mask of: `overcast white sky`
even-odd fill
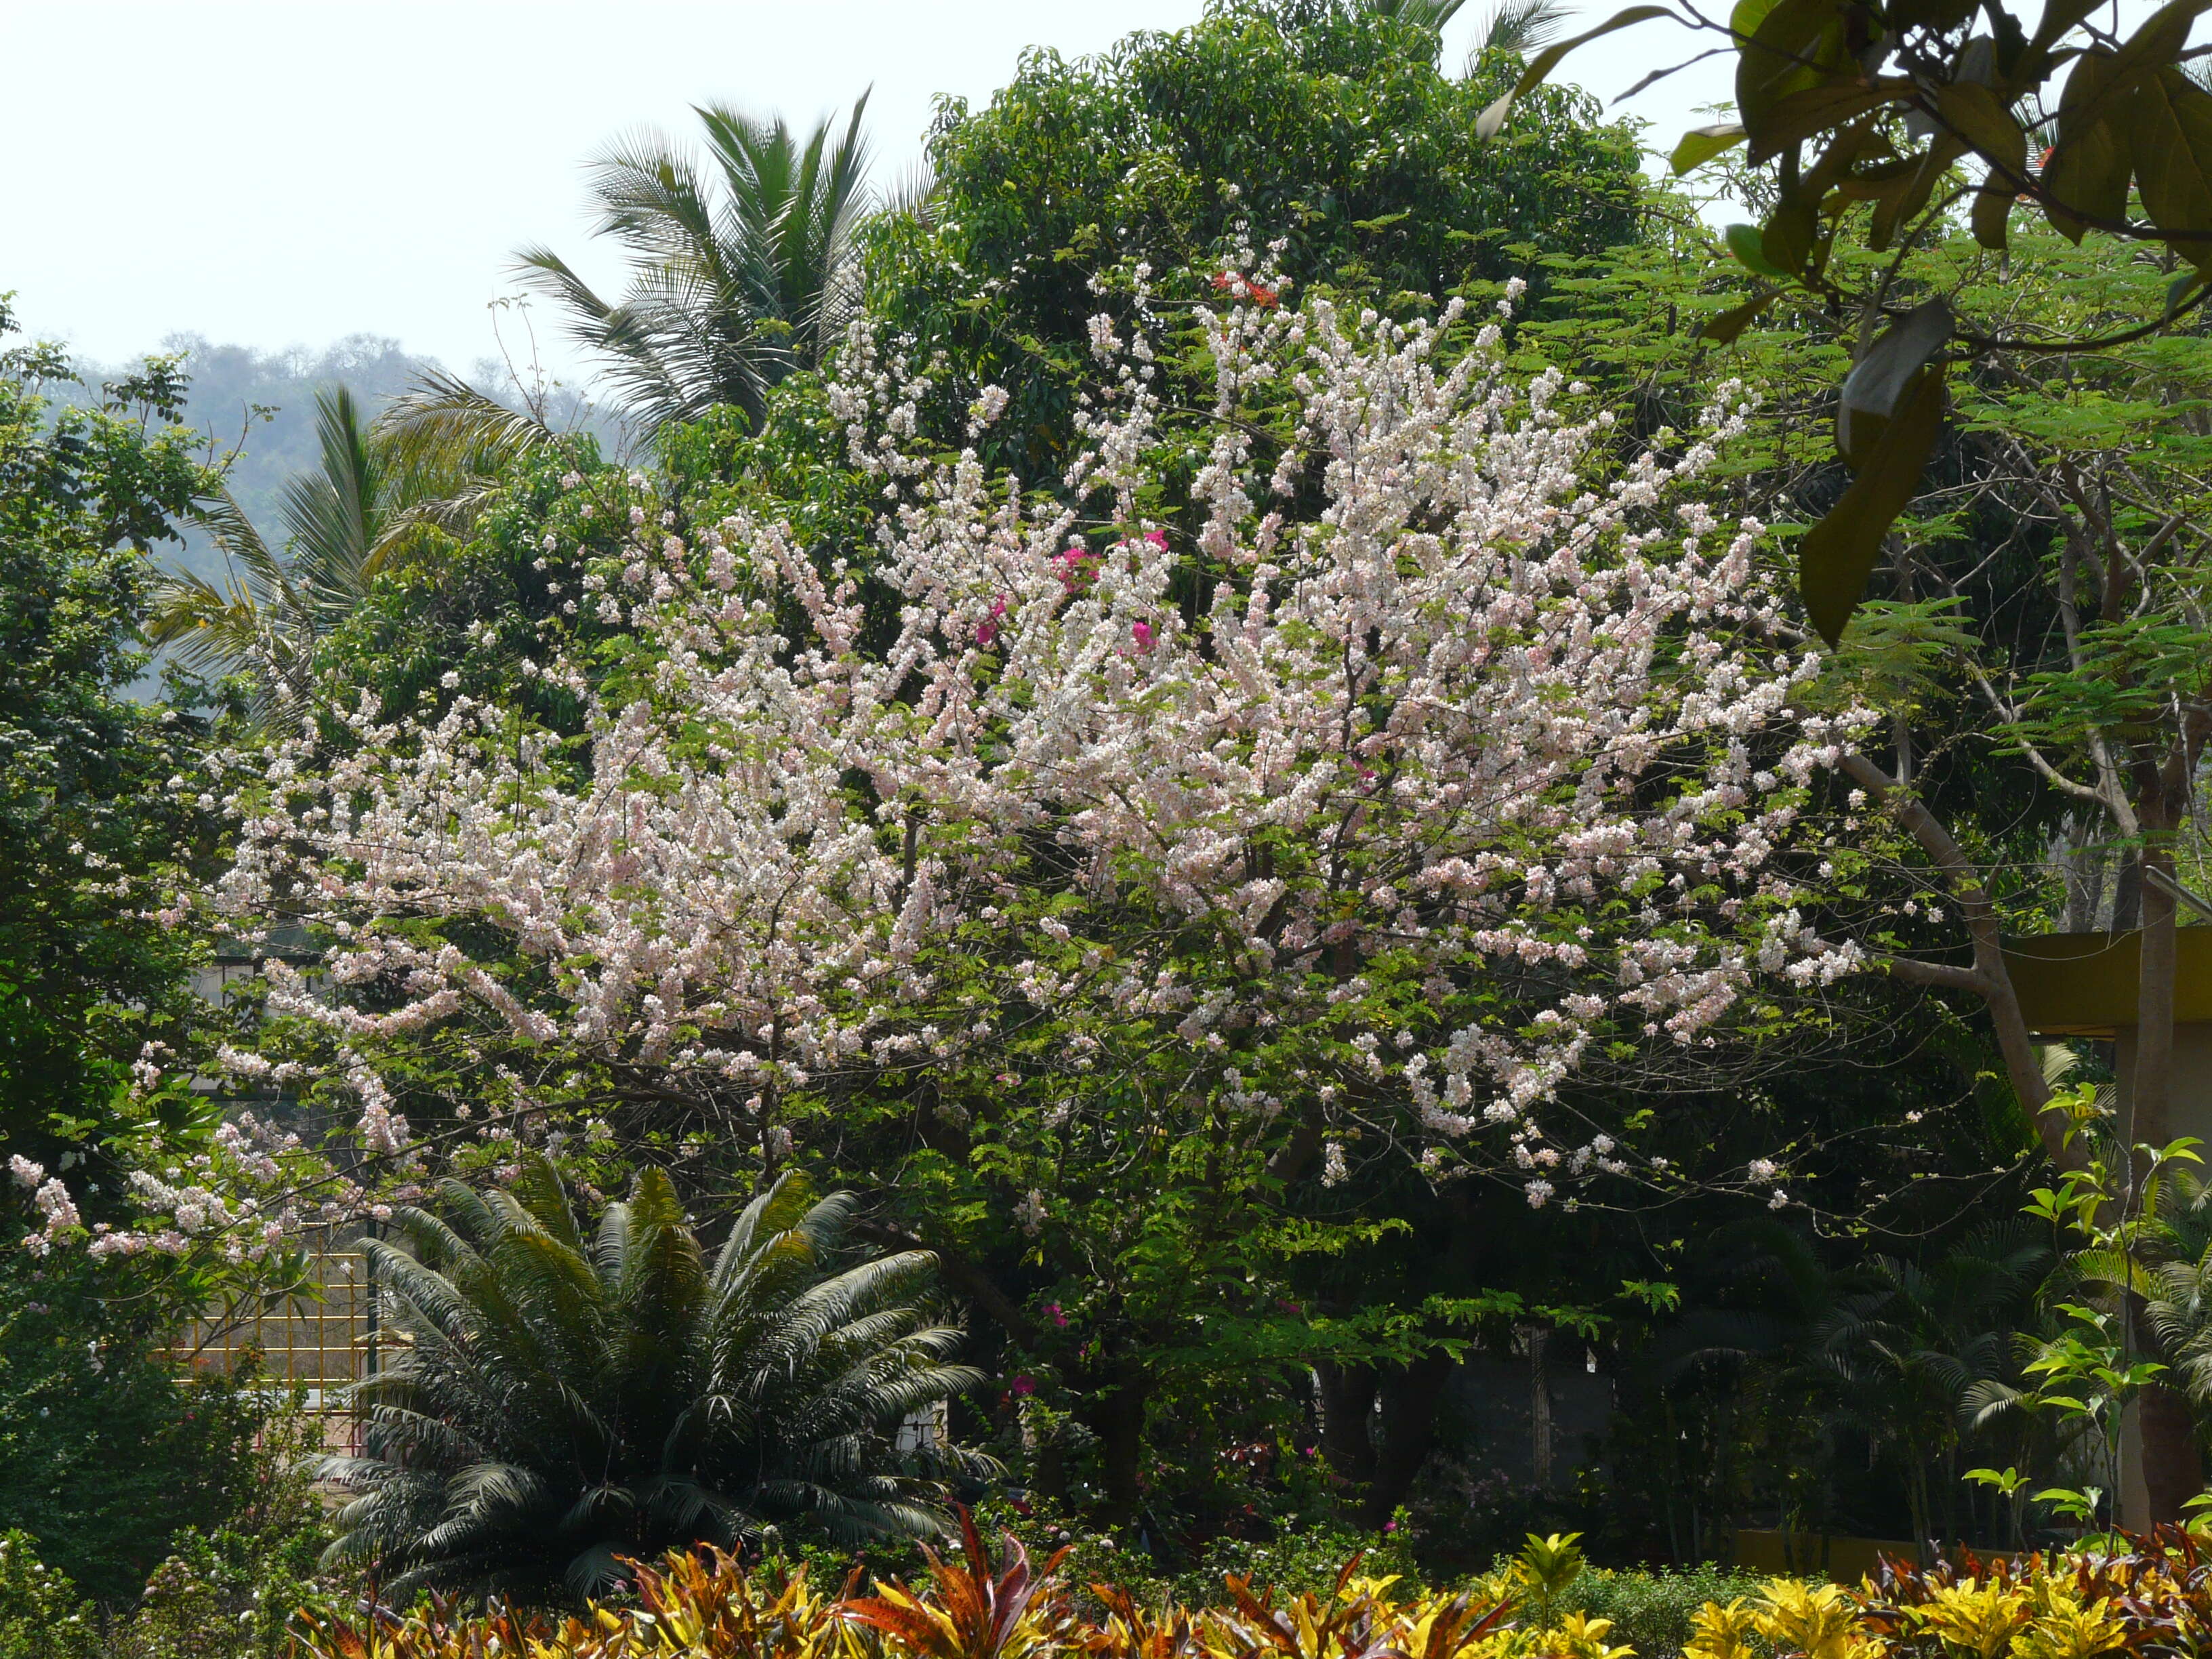
[[[1086,54],[1137,28],[1179,27],[1199,17],[1203,0],[1103,0],[1042,5],[1004,0],[722,0],[717,4],[290,0],[282,4],[0,0],[0,24],[12,63],[0,164],[0,276],[27,329],[106,361],[148,351],[174,331],[270,349],[375,332],[464,370],[494,349],[487,302],[514,288],[504,267],[518,244],[546,240],[596,277],[614,275],[585,238],[582,161],[617,132],[641,124],[687,132],[691,104],[716,99],[806,123],[873,84],[869,124],[885,179],[915,159],[936,93],[985,101],[1030,45]],[[1609,97],[1687,47],[1658,25],[1600,41],[1565,70]],[[1726,70],[1717,60],[1632,104],[1669,143],[1692,106],[1724,95]],[[1471,0],[1446,40],[1447,63],[1459,62],[1483,1]]]

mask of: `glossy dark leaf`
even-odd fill
[[[2007,220],[2012,204],[2027,177],[2027,137],[2016,120],[1988,86],[1960,81],[1938,89],[1937,110],[1943,121],[1991,165],[1988,185],[1976,195],[1971,224],[1977,240],[1984,246],[2001,250],[2005,245]]]
[[[2209,283],[2212,283],[2212,271],[2191,270],[2180,273],[2168,286],[2165,307],[2165,320],[2171,322],[2179,311]]]
[[[1896,414],[1931,358],[1950,339],[1955,322],[1948,302],[1938,297],[1915,308],[1876,337],[1848,374],[1839,392],[1837,434],[1838,453],[1856,468],[1878,447],[1883,424]]]
[[[1790,94],[1818,84],[1824,65],[1831,67],[1842,57],[1841,12],[1836,0],[1779,0],[1761,21],[1751,39],[1740,46],[1735,96],[1741,119],[1749,133],[1753,155],[1773,154],[1780,146],[1762,149],[1778,104]]]
[[[1917,216],[1927,204],[1948,169],[1966,151],[1964,141],[1947,133],[1936,137],[1917,164],[1904,174],[1895,189],[1879,197],[1868,231],[1868,246],[1879,252],[1892,246],[1899,228]]]
[[[2033,51],[2046,51],[2081,22],[2102,3],[2105,0],[2046,0],[2046,4],[2030,46]]]
[[[2212,4],[2212,0],[2169,0],[2110,55],[2104,75],[2094,88],[2084,88],[2085,97],[2076,110],[2076,118],[2085,123],[2118,116],[2118,106],[2127,95],[2160,70],[2173,67],[2195,18]],[[2068,97],[2071,101],[2075,87],[2069,77]]]
[[[2079,210],[2081,215],[2110,223],[2125,219],[2133,163],[2130,123],[2094,112],[2105,106],[2103,94],[2112,76],[2113,54],[2100,49],[2083,53],[2069,75],[2058,113],[2057,141],[2041,182],[2057,203]],[[2088,226],[2083,218],[2047,204],[2045,213],[2053,228],[2078,244]]]
[[[2136,159],[2136,171],[2145,212],[2161,232],[2196,232],[2197,235],[2168,243],[2176,255],[2201,268],[2212,264],[2212,94],[2196,86],[2180,70],[2168,67],[2145,79],[2131,103],[2134,118],[2130,139]]]
[[[1911,90],[1909,82],[1884,81],[1870,88],[1854,82],[1840,80],[1787,94],[1766,112],[1747,155],[1753,165],[1765,161],[1807,138],[1878,108]]]
[[[1812,258],[1818,227],[1817,200],[1808,191],[1786,193],[1768,218],[1759,234],[1762,252],[1771,266],[1786,276],[1796,276],[1804,272]]]
[[[1941,428],[1945,395],[1943,371],[1938,367],[1924,370],[1909,391],[1853,483],[1836,506],[1805,535],[1799,547],[1799,587],[1811,622],[1833,647],[1863,596],[1888,530],[1915,495]]]

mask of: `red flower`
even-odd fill
[[[1241,286],[1245,295],[1261,308],[1275,308],[1279,301],[1279,292],[1261,283],[1228,271],[1216,273],[1212,283],[1217,291],[1230,292]]]
[[[1004,594],[995,599],[985,621],[977,627],[975,635],[975,643],[979,648],[988,648],[994,641],[1000,631],[1000,624],[1007,612],[1007,600]]]

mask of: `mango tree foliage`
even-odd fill
[[[1187,28],[1134,33],[1101,55],[1069,60],[1040,51],[982,107],[948,103],[930,140],[933,191],[920,211],[886,216],[870,230],[866,277],[869,307],[896,329],[914,332],[918,359],[941,349],[956,373],[1006,388],[1008,414],[975,441],[984,462],[1037,477],[1065,465],[1072,413],[1085,382],[1087,319],[1126,300],[1095,283],[1146,263],[1163,303],[1212,301],[1225,270],[1251,268],[1254,225],[1284,244],[1275,261],[1302,292],[1431,315],[1454,293],[1486,300],[1510,276],[1541,282],[1544,255],[1592,252],[1638,240],[1644,182],[1632,129],[1604,120],[1595,100],[1561,88],[1534,94],[1511,131],[1485,143],[1477,119],[1516,68],[1507,54],[1491,53],[1462,78],[1441,71],[1435,30],[1341,0],[1229,0]],[[923,426],[957,445],[961,412],[923,405]],[[1202,366],[1184,402],[1207,403]]]

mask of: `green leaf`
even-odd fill
[[[2194,85],[2179,70],[2168,67],[2147,78],[2130,104],[2136,115],[2131,137],[2138,184],[2146,213],[2161,232],[2198,232],[2200,240],[2179,240],[2167,244],[2175,254],[2202,269],[2212,265],[2212,94]]]
[[[1952,165],[1966,152],[1963,140],[1945,132],[1935,139],[1917,166],[1877,197],[1875,208],[1868,232],[1868,247],[1875,252],[1884,251],[1893,244],[1899,227],[1920,213]]]
[[[2123,119],[2108,119],[2095,112],[2106,106],[2104,94],[2112,77],[2113,53],[2094,49],[2078,58],[2067,80],[2057,117],[2057,141],[2041,180],[2054,201],[2075,208],[2083,215],[2109,222],[2125,219],[2133,163],[2130,123]],[[2088,227],[2082,218],[2066,212],[2058,205],[2046,204],[2045,214],[2052,227],[2078,245]]]
[[[1789,275],[1766,257],[1759,228],[1747,224],[1735,224],[1729,227],[1723,234],[1724,241],[1732,255],[1741,263],[1755,273],[1786,282]]]
[[[1760,233],[1761,252],[1771,265],[1786,276],[1794,276],[1805,270],[1811,259],[1818,228],[1817,199],[1808,191],[1785,189]]]
[[[1876,337],[1847,375],[1838,396],[1837,436],[1838,453],[1855,467],[1877,447],[1888,420],[1896,413],[1927,362],[1950,338],[1955,324],[1948,303],[1940,297],[1917,307]]]
[[[1767,143],[1777,106],[1788,94],[1819,84],[1824,72],[1842,54],[1841,15],[1836,0],[1778,0],[1750,39],[1740,46],[1735,86],[1739,115],[1750,137],[1753,156],[1773,154],[1782,146]]]
[[[2082,21],[2102,3],[2104,0],[2046,0],[2046,7],[2030,45],[2036,51],[2046,50]]]
[[[1843,498],[1804,538],[1799,546],[1799,588],[1810,619],[1832,647],[1838,642],[1878,559],[1885,534],[1915,495],[1940,431],[1945,398],[1944,376],[1940,367],[1923,370]]]
[[[1734,123],[1722,123],[1691,130],[1681,137],[1669,159],[1673,173],[1679,178],[1744,141],[1747,135],[1742,126]]]
[[[1515,101],[1546,79],[1560,61],[1577,47],[1614,31],[1661,17],[1676,17],[1668,7],[1645,4],[1629,7],[1590,30],[1554,45],[1536,54],[1513,88],[1484,110],[1475,124],[1478,138],[1492,137],[1502,126]]]
[[[1888,104],[1911,89],[1909,82],[1885,81],[1870,87],[1855,82],[1837,81],[1791,92],[1776,100],[1762,119],[1747,155],[1753,165],[1767,161],[1807,138]]]
[[[2171,322],[2185,305],[2209,283],[2212,283],[2212,270],[2188,270],[2176,276],[2168,287],[2164,312],[2165,320]]]
[[[2027,137],[2016,120],[1989,86],[1961,80],[1936,89],[1936,111],[1942,121],[1990,164],[1988,185],[1976,194],[1971,224],[1976,239],[1983,246],[2002,250],[2006,245],[2006,226],[2011,207],[2027,178]]]
[[[1699,337],[1722,344],[1732,343],[1748,325],[1766,310],[1780,295],[1781,289],[1767,291],[1724,311],[1708,319],[1699,331]]]

